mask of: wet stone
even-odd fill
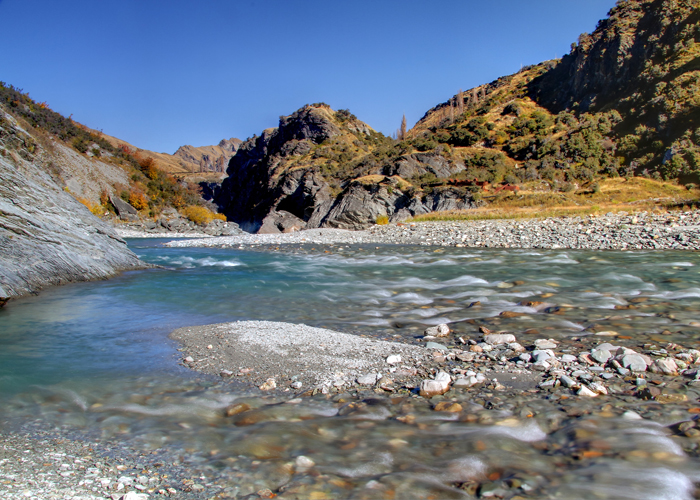
[[[603,364],[607,362],[612,356],[610,351],[603,349],[596,349],[591,352],[591,358],[599,363]]]

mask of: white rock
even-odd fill
[[[441,324],[436,326],[427,328],[425,331],[425,336],[445,337],[450,335],[450,330],[447,324]]]
[[[577,393],[579,395],[589,397],[595,397],[598,395],[586,386],[581,386]]]
[[[537,349],[543,350],[550,349],[555,349],[558,345],[558,343],[553,339],[538,339],[534,341],[534,345],[538,348]]]
[[[633,353],[635,354],[625,354],[621,360],[622,366],[634,372],[644,372],[647,368],[647,364],[645,360],[639,354]]]
[[[531,353],[535,362],[546,361],[551,359],[555,357],[553,351],[549,350],[535,350]]]
[[[549,379],[539,384],[538,387],[544,389],[553,388],[555,385],[556,380],[554,379]]]
[[[304,472],[308,470],[316,465],[314,461],[305,456],[301,455],[295,459],[295,467],[298,472]]]
[[[516,352],[524,352],[525,350],[525,348],[520,344],[516,342],[512,343],[507,344],[508,348]]]
[[[435,376],[435,380],[447,386],[451,383],[451,376],[447,373],[443,371],[441,371]]]
[[[357,383],[361,385],[369,386],[373,385],[379,380],[380,376],[375,373],[371,373],[373,374],[369,374],[361,376],[357,378]]]
[[[551,367],[550,363],[547,362],[549,361],[543,360],[542,361],[538,361],[532,364],[532,368],[538,371],[546,371],[550,369]]]
[[[561,356],[561,361],[564,363],[572,363],[576,362],[577,358],[578,357],[569,354],[565,354]]]
[[[484,336],[484,340],[487,344],[494,345],[499,345],[504,344],[515,343],[517,338],[512,334],[488,334]]]
[[[468,376],[463,378],[459,378],[454,381],[453,387],[458,388],[468,388],[473,386],[479,383],[476,376]]]
[[[190,356],[186,356],[183,361],[186,363],[193,363],[194,361],[194,359]]]
[[[667,375],[678,375],[678,366],[673,358],[663,358],[655,360],[649,368],[651,372],[657,373],[661,373]]]
[[[643,419],[641,416],[633,411],[628,410],[622,414],[622,418],[630,420],[636,420]]]
[[[402,360],[401,356],[399,355],[391,355],[386,358],[386,362],[391,365],[397,364],[401,362]]]
[[[578,385],[578,383],[573,379],[568,376],[564,375],[563,374],[560,378],[561,384],[568,388],[572,388]]]
[[[272,390],[276,388],[277,387],[276,382],[274,378],[268,378],[265,383],[262,384],[259,388],[260,390],[265,391]]]
[[[601,364],[605,364],[612,356],[611,352],[605,349],[597,348],[591,352],[591,358]]]
[[[122,497],[122,500],[148,500],[149,496],[148,494],[135,492],[131,491],[133,492],[129,492]]]
[[[523,353],[519,355],[519,359],[525,362],[530,362],[532,358],[531,354],[529,353]]]
[[[604,385],[599,382],[592,382],[590,385],[591,390],[598,394],[606,395],[608,394],[608,390],[607,389]]]

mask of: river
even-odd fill
[[[582,498],[691,499],[698,479],[698,441],[668,429],[674,423],[692,419],[687,408],[632,399],[603,398],[587,401],[551,394],[485,402],[466,392],[454,395],[464,409],[459,414],[436,412],[424,398],[380,396],[360,401],[342,393],[310,397],[288,404],[283,395],[264,397],[240,385],[194,374],[180,365],[178,347],[167,335],[182,326],[254,319],[297,323],[413,343],[426,327],[448,322],[457,336],[476,338],[477,324],[486,323],[517,334],[536,329],[545,338],[565,339],[610,330],[642,343],[675,342],[696,350],[700,344],[700,255],[692,252],[598,252],[375,246],[300,247],[283,251],[255,251],[235,249],[164,248],[161,240],[130,240],[129,245],[142,259],[164,268],[128,272],[110,280],[66,285],[9,303],[0,313],[0,417],[6,430],[31,417],[47,426],[96,439],[117,440],[143,450],[176,449],[180,462],[192,464],[223,498],[241,498],[268,489],[280,498]],[[257,420],[238,426],[223,416],[223,409],[241,402],[256,410]],[[536,311],[522,303],[528,300],[548,301],[549,311]],[[504,311],[526,314],[492,320]],[[697,405],[697,392],[690,391],[691,405]]]

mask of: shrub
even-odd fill
[[[148,201],[143,193],[137,192],[133,192],[129,194],[128,202],[135,208],[140,211],[148,207]]]
[[[205,225],[209,223],[214,219],[216,214],[204,207],[200,206],[194,206],[192,205],[180,210],[180,213],[194,223],[200,225]]]
[[[381,215],[376,218],[375,223],[378,225],[384,225],[388,224],[389,220],[388,216],[385,215]]]

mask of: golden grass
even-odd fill
[[[599,179],[599,191],[594,193],[591,185],[570,193],[562,193],[550,191],[535,191],[536,183],[532,183],[518,193],[501,193],[491,196],[484,194],[485,206],[475,209],[456,211],[434,212],[412,218],[415,221],[483,220],[506,219],[517,219],[596,215],[612,212],[637,212],[655,209],[672,210],[696,206],[700,201],[700,190],[694,189],[690,191],[679,185],[642,178],[634,178],[628,179]]]

